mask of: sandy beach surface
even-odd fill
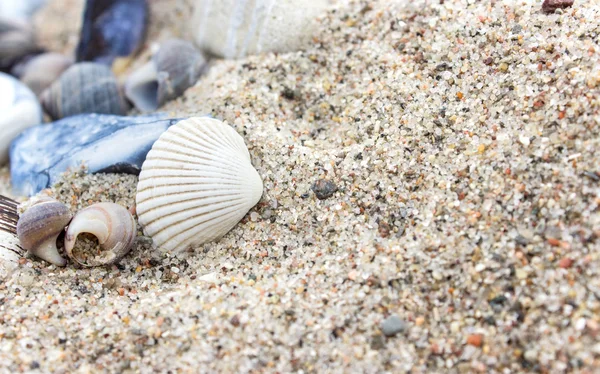
[[[134,250],[117,265],[98,268],[56,267],[27,255],[0,283],[0,372],[157,372],[442,373],[600,372],[600,44],[600,4],[596,1],[578,1],[571,7],[552,14],[542,13],[540,2],[451,0],[406,2],[383,0],[346,2],[323,18],[311,45],[303,52],[253,56],[237,61],[214,60],[205,76],[181,97],[160,109],[176,117],[210,114],[229,123],[245,139],[254,165],[264,180],[264,194],[258,205],[223,239],[177,256],[160,253],[140,231]],[[88,175],[74,170],[50,191],[75,211],[96,201],[114,201],[129,207],[134,203],[136,176]],[[7,169],[0,170],[0,193],[7,194]]]

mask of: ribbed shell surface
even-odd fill
[[[42,100],[44,108],[52,118],[57,119],[83,113],[91,113],[125,115],[125,106],[118,87],[118,83],[111,70],[105,66],[92,63],[80,63],[72,66],[65,71],[58,80],[51,85],[43,96]]]
[[[191,118],[182,121],[171,127],[155,142],[144,163],[140,175],[136,198],[138,216],[145,233],[153,238],[155,245],[165,251],[179,251],[217,239],[232,229],[261,198],[263,186],[261,178],[251,163],[250,156],[242,137],[230,126],[220,121],[208,118]]]

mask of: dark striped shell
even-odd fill
[[[126,106],[120,92],[117,81],[111,70],[103,65],[92,63],[79,63],[72,66],[63,73],[60,78],[51,85],[43,94],[41,99],[44,110],[54,119],[58,119],[78,114],[89,113],[124,115],[126,111]]]

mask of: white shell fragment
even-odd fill
[[[25,252],[20,246],[18,238],[13,234],[0,230],[0,279],[4,278],[13,270],[18,267],[19,261],[23,256]]]
[[[182,121],[171,127],[156,141],[143,164],[137,189],[136,202],[139,221],[147,235],[152,237],[155,245],[165,251],[181,251],[220,238],[233,228],[260,199],[262,195],[263,186],[261,178],[252,165],[249,153],[243,139],[232,127],[218,120],[207,118],[192,118]]]

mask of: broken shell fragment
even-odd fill
[[[251,163],[250,156],[243,139],[231,126],[214,119],[197,117],[181,121],[167,130],[154,144],[143,165],[137,189],[136,204],[139,221],[147,235],[152,237],[155,245],[165,251],[181,251],[220,238],[233,228],[261,198],[263,187],[261,177]]]
[[[66,232],[65,241],[65,251],[70,258],[81,265],[86,267],[101,266],[115,263],[130,251],[136,236],[136,224],[134,219],[130,212],[125,208],[115,203],[97,203],[86,208],[78,212],[74,217]],[[101,254],[96,255],[91,258],[83,258],[77,251],[73,251],[78,235],[82,233],[88,233],[97,237],[100,246],[103,250]]]
[[[41,96],[41,101],[45,111],[55,120],[77,114],[86,113],[114,114],[121,115],[125,114],[126,108],[124,100],[121,95],[117,81],[110,69],[103,65],[92,63],[78,63],[67,69]]]
[[[58,266],[65,266],[66,260],[59,254],[56,243],[59,236],[71,219],[71,214],[67,206],[49,197],[41,197],[39,201],[35,202],[21,215],[17,224],[17,235],[23,248],[38,257],[42,259]]]
[[[180,96],[186,89],[195,84],[206,65],[206,60],[191,43],[176,38],[163,43],[160,48],[150,61],[132,74],[125,83],[125,95],[140,111],[153,111],[168,101]]]

